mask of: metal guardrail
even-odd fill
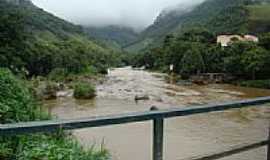
[[[251,99],[219,104],[198,106],[187,109],[178,109],[180,108],[165,110],[157,110],[145,112],[141,112],[128,114],[124,114],[111,116],[95,117],[82,119],[72,120],[60,120],[50,121],[32,122],[12,124],[8,124],[0,125],[0,136],[5,136],[25,134],[30,134],[40,132],[54,132],[60,130],[71,130],[84,128],[97,127],[120,124],[131,123],[153,120],[153,160],[163,160],[163,143],[164,123],[164,119],[175,117],[180,117],[193,115],[206,113],[223,111],[233,109],[237,109],[249,107],[256,105],[262,105],[260,104],[270,103],[270,97],[263,97],[261,98]],[[211,160],[218,159],[232,155],[249,150],[268,145],[267,160],[270,160],[270,136],[268,139],[260,142],[240,147],[237,147],[231,150],[225,151],[223,152],[201,157],[202,158],[194,158],[191,160]]]

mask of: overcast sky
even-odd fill
[[[203,0],[32,0],[36,5],[60,17],[70,21],[77,24],[95,26],[118,25],[128,26],[137,29],[141,29],[146,27],[153,23],[153,22],[160,12],[165,8],[181,4],[192,3],[198,2]]]

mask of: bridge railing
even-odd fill
[[[156,110],[145,112],[140,112],[127,114],[123,114],[111,116],[105,116],[88,118],[72,120],[56,120],[50,121],[32,122],[12,124],[6,124],[0,125],[0,136],[7,136],[25,134],[31,134],[41,132],[55,132],[59,130],[71,130],[84,128],[99,127],[111,125],[130,123],[140,122],[145,121],[153,121],[153,160],[163,160],[163,142],[164,124],[164,120],[168,118],[188,116],[193,115],[214,112],[218,112],[233,109],[239,109],[259,105],[255,107],[260,107],[266,103],[270,103],[270,97],[263,97],[254,99],[237,101],[227,103],[208,105],[204,105],[196,107],[185,109],[180,109]],[[230,150],[201,157],[197,158],[192,158],[192,160],[213,160],[218,159],[240,153],[246,151],[268,145],[267,156],[267,160],[270,160],[270,136],[268,139],[252,144],[245,145],[236,147]]]

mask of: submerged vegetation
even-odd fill
[[[60,160],[69,160],[73,159],[86,160],[105,160],[109,158],[109,154],[103,147],[98,151],[93,148],[89,150],[85,150],[80,146],[76,140],[66,133],[59,131],[59,133],[53,134],[38,134],[26,136],[14,136],[10,137],[2,136],[0,138],[0,160],[32,160],[37,159]],[[29,88],[25,87],[22,81],[16,78],[9,70],[5,69],[0,69],[0,90],[1,88],[0,97],[0,124],[22,122],[44,120],[50,119],[50,117],[43,112],[38,104],[33,97]]]
[[[62,82],[73,75],[87,74],[91,76],[105,72],[108,66],[118,66],[121,62],[121,54],[99,44],[84,34],[81,28],[58,18],[38,8],[28,1],[20,1],[21,4],[15,4],[0,0],[0,7],[0,73],[0,124],[47,120],[52,118],[43,111],[42,107],[36,99],[39,93],[35,92],[25,80],[19,80],[19,77],[38,79],[31,85],[35,87],[39,86],[39,81],[49,80],[54,82],[47,82],[41,94],[49,95],[48,99],[56,96],[55,89],[55,82]],[[83,160],[104,160],[109,159],[109,153],[103,147],[99,150],[93,148],[89,150],[83,149],[73,137],[67,133],[60,131],[59,133],[51,134],[35,134],[24,136],[0,136],[0,160],[32,160],[36,159],[61,160],[70,160],[74,159]],[[46,78],[38,78],[43,75]],[[88,88],[88,92],[94,88]]]
[[[88,83],[82,82],[77,84],[76,83],[74,90],[74,97],[77,99],[91,99],[95,97],[96,97],[96,91],[95,87]]]
[[[270,80],[268,79],[266,80],[252,80],[239,82],[238,85],[245,87],[261,88],[266,89],[270,89]]]
[[[107,68],[121,66],[129,64],[140,67],[144,66],[149,69],[165,72],[171,72],[169,66],[172,65],[175,73],[185,78],[202,73],[223,73],[234,76],[239,85],[251,87],[266,88],[270,89],[270,36],[269,17],[265,16],[269,13],[269,5],[258,5],[257,1],[243,0],[207,0],[192,11],[174,15],[170,13],[161,18],[140,35],[130,30],[111,27],[104,29],[103,33],[97,33],[96,37],[110,37],[106,44],[100,42],[89,37],[80,26],[74,25],[52,15],[38,8],[28,1],[19,5],[0,0],[0,114],[0,124],[47,120],[52,118],[43,111],[36,98],[42,95],[47,99],[56,98],[59,85],[63,87],[68,83],[74,90],[74,98],[79,99],[93,99],[96,95],[96,90],[93,81],[103,74],[107,74]],[[62,131],[58,133],[50,134],[38,134],[23,136],[0,136],[0,160],[39,160],[43,159],[54,160],[106,160],[110,158],[109,153],[102,147],[99,151],[93,148],[89,150],[83,149],[71,135]],[[241,35],[249,33],[256,34],[260,39],[258,43],[250,42],[235,41],[227,47],[223,47],[215,42],[219,34],[237,34]],[[122,49],[137,39],[130,47],[136,50],[142,46],[148,48],[143,52],[135,54],[122,53]],[[27,80],[32,79],[32,85],[17,77],[22,77]],[[116,49],[109,48],[108,44],[112,45],[115,40]],[[40,93],[34,90],[41,87]],[[112,36],[111,32],[120,32]],[[92,30],[88,28],[88,33]]]

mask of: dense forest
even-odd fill
[[[14,4],[1,0],[0,3],[0,36],[1,40],[0,45],[0,63],[1,67],[6,67],[10,69],[15,73],[20,73],[24,72],[27,76],[40,75],[46,75],[55,70],[61,70],[70,73],[77,73],[84,72],[89,69],[95,70],[98,72],[103,72],[109,66],[120,65],[120,54],[102,44],[98,43],[85,34],[80,26],[76,26],[52,15],[36,7],[31,2],[27,3]]]
[[[49,77],[54,76],[66,76],[70,74],[80,74],[86,72],[89,74],[94,73],[104,73],[108,66],[118,66],[121,62],[121,55],[90,38],[85,34],[80,26],[74,25],[56,17],[34,6],[30,1],[20,0],[17,1],[13,0],[8,1],[4,0],[0,0],[0,91],[0,124],[45,120],[49,120],[53,118],[45,111],[38,100],[37,93],[37,88],[33,87],[34,83],[29,79],[39,76]],[[0,136],[0,160],[30,160],[39,159],[62,160],[69,160],[73,159],[88,160],[92,159],[99,160],[104,160],[109,159],[109,153],[103,147],[100,149],[84,149],[79,144],[69,133],[61,131],[49,135],[44,133],[18,136]],[[56,91],[55,86],[46,81],[45,89],[40,91],[43,93],[56,95]],[[96,92],[89,85],[85,86],[93,90],[88,91],[84,86],[83,91],[87,91],[87,94]],[[39,81],[36,87],[40,86]],[[81,89],[77,89],[80,94]]]
[[[111,26],[99,27],[92,27],[88,26],[84,27],[85,32],[91,36],[103,42],[108,46],[114,48],[112,49],[120,50],[120,51],[127,45],[137,40],[139,33],[135,32],[132,28],[118,26],[112,25]]]
[[[106,73],[108,68],[126,65],[132,65],[138,67],[145,66],[147,69],[170,73],[169,65],[174,65],[174,72],[183,79],[187,79],[194,75],[202,73],[224,73],[233,77],[235,81],[255,80],[255,87],[270,88],[270,17],[264,15],[270,15],[270,4],[265,0],[207,0],[198,6],[183,8],[163,13],[157,18],[156,22],[144,31],[140,35],[129,29],[112,26],[98,29],[89,27],[83,28],[61,19],[37,7],[28,0],[0,0],[0,120],[0,124],[45,120],[49,120],[53,118],[42,111],[35,89],[43,85],[41,81],[45,81],[45,89],[47,93],[53,91],[53,98],[56,98],[56,89],[50,85],[51,81],[57,81],[57,85],[74,91],[74,98],[92,98],[96,96],[96,88],[84,73],[90,74],[90,78]],[[38,134],[27,136],[14,136],[10,137],[0,136],[0,160],[26,160],[47,157],[52,160],[68,160],[72,159],[87,160],[106,160],[111,157],[103,147],[99,150],[92,149],[85,150],[67,133],[60,132],[53,134]],[[235,40],[226,48],[217,43],[217,36],[221,34],[253,34],[259,37],[259,42],[251,42]],[[74,82],[59,82],[54,78],[58,76],[68,77],[68,75],[83,76],[83,81],[76,76]],[[132,53],[123,53],[122,48]]]
[[[140,36],[137,41],[126,47],[126,50],[133,52],[138,52],[148,48],[156,47],[162,44],[162,40],[169,34],[177,35],[182,33],[191,28],[197,27],[201,27],[210,30],[215,34],[247,34],[245,33],[253,34],[257,34],[266,32],[270,31],[269,20],[264,14],[269,14],[269,5],[267,5],[268,1],[260,0],[256,1],[250,0],[207,0],[193,8],[178,8],[178,10],[174,10],[167,13],[161,16],[161,18],[157,18],[153,25],[149,26]]]
[[[261,34],[260,43],[235,41],[231,46],[225,48],[216,43],[216,35],[206,29],[196,28],[185,32],[178,36],[168,35],[165,39],[162,47],[153,48],[146,52],[136,55],[136,60],[134,65],[142,66],[144,65],[151,69],[160,70],[165,72],[169,72],[169,65],[172,64],[175,66],[175,73],[181,74],[184,77],[188,77],[191,75],[195,75],[198,73],[227,73],[242,79],[252,79],[261,78],[259,79],[269,78],[270,68],[270,52],[269,48],[270,40],[270,33]]]
[[[172,32],[159,32],[160,35],[154,33],[155,29],[162,29],[162,21],[166,22],[163,17],[161,20],[149,28],[148,34],[159,37],[157,40],[152,41],[153,43],[147,46],[145,50],[134,55],[132,59],[132,65],[137,66],[145,66],[149,69],[159,70],[165,72],[169,72],[169,66],[173,64],[175,73],[180,74],[184,79],[199,73],[225,73],[232,76],[237,80],[269,79],[270,67],[270,52],[269,48],[270,40],[270,24],[269,17],[263,16],[270,13],[268,1],[252,1],[246,0],[232,1],[229,4],[228,1],[209,0],[196,7],[190,12],[180,14],[178,28],[170,30]],[[246,42],[235,40],[232,44],[227,47],[223,47],[217,43],[217,36],[223,34],[236,34],[241,35],[250,34],[258,36],[260,43],[250,42]],[[169,33],[165,37],[164,33]],[[161,25],[160,28],[157,24]]]

